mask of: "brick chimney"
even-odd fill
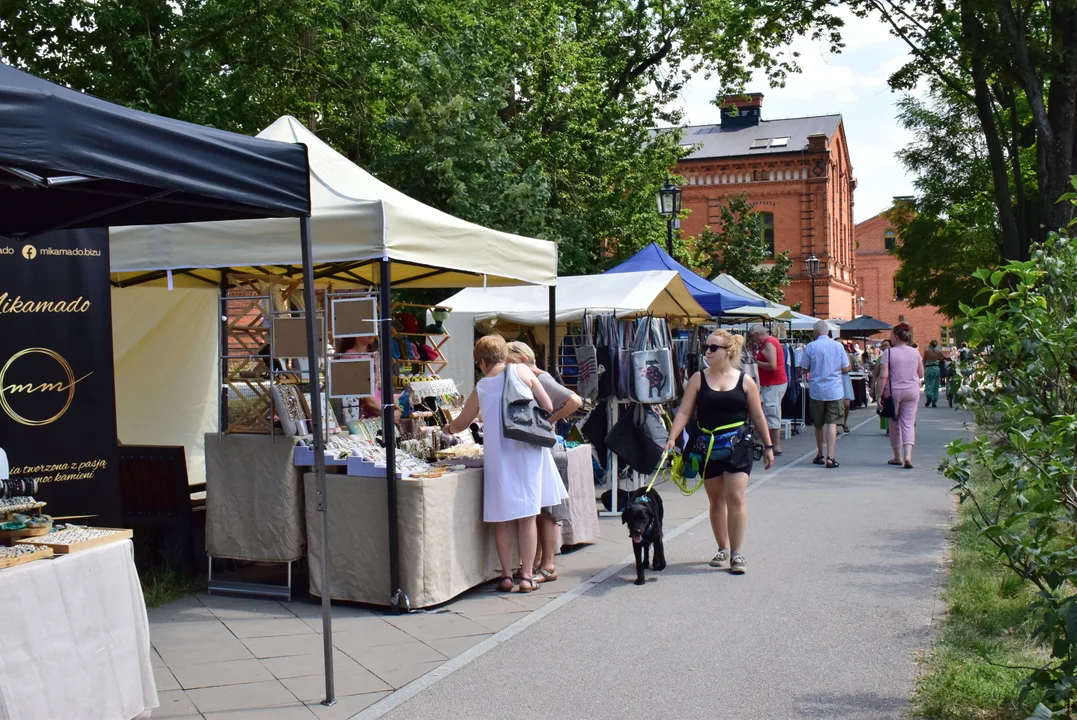
[[[721,112],[721,126],[728,128],[738,128],[758,125],[761,119],[761,111],[764,97],[762,93],[751,93],[747,94],[722,96],[717,102]]]
[[[808,135],[808,152],[825,152],[828,150],[829,138],[826,134],[820,133],[817,133]]]

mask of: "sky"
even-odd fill
[[[840,113],[843,117],[854,174],[859,183],[854,195],[854,219],[859,224],[889,207],[894,196],[913,194],[912,176],[908,175],[895,155],[912,137],[896,121],[898,96],[887,85],[888,77],[906,62],[909,48],[891,35],[877,17],[863,19],[847,16],[843,34],[846,46],[841,54],[830,54],[825,43],[805,38],[796,40],[790,48],[800,52],[799,62],[803,73],[788,76],[785,88],[769,88],[766,78],[758,74],[744,90],[764,93],[763,120]],[[681,97],[686,125],[719,123],[719,109],[710,103],[716,92],[716,81],[697,76],[686,86]]]

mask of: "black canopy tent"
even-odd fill
[[[892,326],[884,322],[867,315],[862,315],[850,321],[842,323],[840,327],[840,336],[843,338],[861,338],[865,339],[885,331],[890,330]]]
[[[299,218],[306,308],[315,308],[310,211],[310,174],[306,146],[259,139],[169,119],[115,105],[41,79],[0,62],[0,239],[21,245],[44,233],[70,229],[281,217]],[[324,509],[325,473],[319,384],[315,376],[311,389],[316,468],[319,477],[320,507]],[[331,625],[328,592],[323,598],[326,704],[334,703]],[[317,367],[315,312],[306,313],[309,367]],[[328,587],[328,560],[323,564],[324,585]]]

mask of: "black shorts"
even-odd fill
[[[745,473],[750,475],[753,466],[753,462],[750,458],[738,458],[739,453],[735,453],[724,460],[717,460],[711,459],[706,465],[703,477],[708,478],[720,477],[724,473]]]

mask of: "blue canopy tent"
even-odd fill
[[[656,243],[651,243],[624,262],[609,270],[605,273],[620,273],[662,270],[672,270],[678,272],[690,293],[706,311],[716,318],[731,310],[747,306],[758,307],[766,307],[766,302],[760,299],[741,296],[728,291],[711,282],[678,263]]]

